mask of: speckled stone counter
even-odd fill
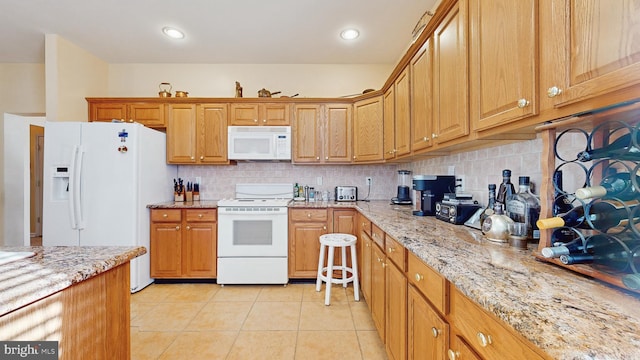
[[[1,251],[28,251],[35,252],[35,256],[28,258],[11,262],[0,266],[0,316],[29,304],[123,264],[138,256],[145,254],[147,250],[143,247],[0,247]]]
[[[431,217],[420,217],[411,215],[411,207],[389,205],[388,201],[374,201],[367,203],[358,201],[355,207],[370,220],[445,277],[463,293],[482,307],[497,316],[553,358],[565,360],[584,359],[640,359],[640,299],[602,283],[548,263],[539,262],[532,255],[533,244],[528,250],[519,250],[504,244],[498,244],[485,240],[479,231],[463,226],[452,225]]]

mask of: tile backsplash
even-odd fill
[[[333,193],[333,188],[338,185],[357,185],[359,199],[367,198],[374,200],[389,200],[397,194],[397,170],[402,169],[411,170],[412,174],[447,175],[453,166],[454,175],[464,177],[465,188],[463,192],[472,194],[474,199],[483,205],[487,203],[487,184],[492,183],[499,185],[502,180],[501,173],[503,169],[512,169],[512,180],[517,190],[518,176],[530,176],[534,193],[538,194],[541,181],[541,171],[540,158],[542,150],[542,140],[538,138],[533,140],[519,142],[444,156],[420,160],[405,164],[373,165],[295,165],[285,162],[241,162],[233,166],[179,166],[178,174],[186,181],[191,181],[197,176],[202,177],[201,198],[210,200],[233,197],[235,183],[298,183],[302,186],[306,185],[313,186],[318,190],[329,190]],[[374,179],[369,194],[365,179],[370,176]],[[322,182],[321,186],[317,184],[319,178]],[[584,146],[578,143],[577,147]]]

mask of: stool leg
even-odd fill
[[[328,246],[328,256],[327,267],[326,288],[325,301],[325,305],[330,305],[331,288],[332,286],[333,272],[334,254],[335,248],[332,246]]]
[[[342,275],[343,287],[346,288],[347,286],[347,280],[346,282],[347,277],[347,273],[346,268],[347,268],[346,255],[346,251],[347,247],[342,245],[341,249],[342,269]]]
[[[352,268],[352,272],[354,288],[354,297],[355,301],[359,301],[359,287],[358,272],[357,257],[356,252],[355,245],[351,245],[351,254]]]
[[[319,292],[321,290],[322,276],[322,272],[324,264],[325,250],[325,245],[321,243],[319,258],[317,274],[316,289]]]

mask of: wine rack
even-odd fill
[[[640,294],[640,219],[640,206],[634,206],[640,198],[640,182],[635,175],[640,175],[640,155],[623,150],[586,161],[583,151],[603,148],[621,138],[630,140],[626,145],[634,151],[640,148],[640,102],[614,107],[604,110],[560,120],[540,126],[536,129],[540,134],[543,142],[543,149],[541,157],[542,174],[541,193],[541,209],[540,218],[552,217],[559,201],[572,206],[583,206],[587,215],[596,202],[605,201],[616,204],[627,219],[617,226],[609,228],[597,228],[586,215],[586,224],[580,226],[541,230],[539,246],[533,255],[539,259],[597,279],[626,290]],[[542,248],[553,246],[554,242],[559,241],[558,235],[581,239],[583,247],[582,253],[588,253],[587,245],[605,241],[619,251],[615,252],[616,260],[623,259],[627,261],[608,261],[606,266],[601,263],[568,265],[555,258],[542,257]],[[596,185],[611,172],[626,172],[630,174],[631,182],[623,199],[608,195],[601,199],[577,199],[574,191],[582,187]],[[563,189],[559,189],[553,180],[559,169],[564,174]]]

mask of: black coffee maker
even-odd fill
[[[415,175],[413,178],[413,194],[415,201],[413,211],[413,215],[422,216],[435,216],[435,210],[436,202],[442,201],[445,193],[455,193],[455,176],[451,175]]]
[[[393,204],[404,205],[410,205],[413,203],[410,195],[411,191],[410,177],[411,171],[407,170],[398,170],[398,178],[397,197],[392,198],[391,201]]]

